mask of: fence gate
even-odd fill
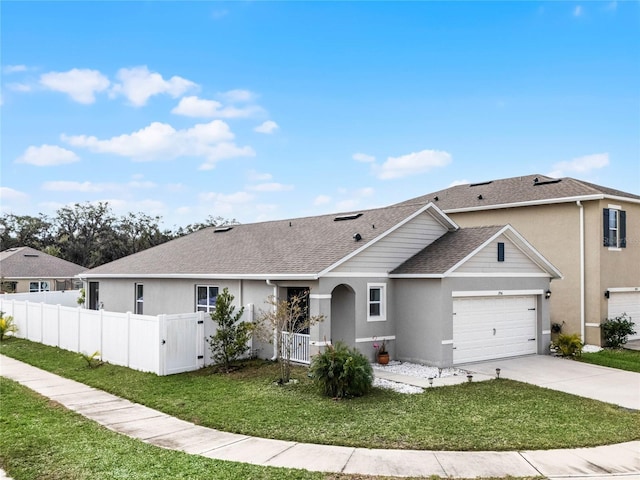
[[[161,350],[164,361],[164,368],[163,375],[167,375],[196,370],[204,366],[205,339],[204,328],[204,316],[201,311],[199,316],[191,314],[163,316],[164,326],[161,330]]]

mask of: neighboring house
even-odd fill
[[[87,268],[37,250],[30,247],[8,248],[0,253],[0,287],[2,293],[16,293],[70,290],[80,288],[81,282],[75,277]]]
[[[374,358],[373,344],[385,339],[393,358],[445,366],[484,359],[548,352],[550,329],[547,295],[551,281],[562,275],[511,226],[461,229],[433,203],[386,207],[347,214],[319,216],[206,229],[84,272],[89,306],[103,305],[106,310],[156,315],[213,310],[217,294],[227,287],[238,305],[244,305],[246,318],[250,320],[269,307],[265,302],[271,294],[282,300],[309,289],[309,314],[326,318],[297,339],[296,359],[303,362],[326,345],[340,340]],[[274,346],[253,343],[260,357],[272,358]]]
[[[551,303],[551,322],[562,325],[562,333],[578,333],[586,343],[600,345],[601,338],[600,325],[603,320],[625,313],[633,317],[638,334],[632,338],[640,338],[640,196],[570,178],[555,179],[541,175],[524,176],[456,186],[403,202],[399,205],[421,204],[432,201],[461,227],[501,224],[511,224],[543,255],[563,273],[564,279],[554,283]]]

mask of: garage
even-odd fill
[[[631,318],[635,325],[636,334],[628,337],[628,340],[633,340],[640,339],[640,289],[634,289],[630,291],[626,291],[626,289],[609,289],[608,312],[608,318],[613,318],[621,315],[625,313]]]
[[[533,295],[487,296],[461,297],[453,299],[453,363],[458,364],[537,353],[537,297]]]

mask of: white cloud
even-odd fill
[[[109,191],[118,191],[127,192],[133,189],[137,190],[153,188],[157,186],[153,182],[134,180],[125,184],[109,183],[98,183],[87,181],[83,182],[71,181],[47,181],[42,186],[43,189],[48,191],[69,192],[99,193]]]
[[[331,202],[332,198],[330,196],[326,195],[318,195],[314,200],[313,204],[316,206],[325,205]]]
[[[254,128],[254,132],[255,131],[259,133],[271,134],[272,133],[279,128],[279,127],[276,122],[269,120],[264,122],[260,125]]]
[[[191,117],[215,117],[222,105],[221,103],[213,100],[200,99],[196,96],[190,96],[186,97],[183,97],[175,108],[171,110],[171,113]]]
[[[200,202],[207,204],[207,206],[209,211],[215,211],[217,215],[227,216],[232,215],[235,209],[239,206],[246,205],[254,199],[254,195],[242,191],[226,194],[214,192],[200,193],[199,198]]]
[[[582,6],[578,5],[573,9],[573,16],[575,17],[579,17],[583,15],[583,10]]]
[[[98,153],[108,153],[131,158],[137,161],[145,161],[168,160],[183,157],[196,157],[205,159],[205,163],[199,168],[206,170],[213,168],[215,163],[220,160],[235,157],[256,155],[251,146],[239,147],[230,141],[235,137],[227,124],[219,119],[205,124],[197,124],[190,128],[176,131],[170,124],[155,122],[144,128],[130,134],[125,134],[107,139],[99,139],[94,136],[79,135],[75,136],[61,135],[62,140],[71,145],[78,147],[83,147]]]
[[[358,162],[371,163],[375,161],[375,157],[364,153],[356,153],[351,157]]]
[[[16,163],[24,163],[39,166],[54,166],[72,163],[79,161],[80,159],[74,152],[58,146],[45,144],[38,147],[34,146],[30,146],[21,156],[16,159]]]
[[[191,117],[208,118],[247,118],[263,112],[262,108],[256,105],[247,106],[240,108],[233,106],[224,107],[220,102],[213,100],[202,99],[196,96],[190,96],[182,98],[177,106],[170,113]]]
[[[161,94],[167,94],[175,98],[179,97],[188,91],[198,87],[196,83],[178,76],[174,76],[167,80],[164,79],[161,74],[154,72],[150,72],[146,65],[132,68],[123,68],[118,71],[117,76],[120,83],[115,84],[111,90],[112,95],[122,95],[126,97],[133,106],[144,106],[150,97]]]
[[[428,150],[424,150],[397,157],[388,157],[386,161],[380,166],[374,165],[374,171],[379,178],[384,180],[389,179],[401,178],[427,172],[433,168],[439,167],[443,167],[451,163],[452,159],[450,154],[444,151]]]
[[[273,182],[269,183],[264,183],[247,187],[249,190],[259,192],[274,192],[289,191],[295,188],[291,185],[289,185]]]
[[[373,195],[375,191],[373,188],[369,187],[365,187],[357,190],[356,193],[357,196],[362,198],[363,197],[368,197],[373,196]]]
[[[4,204],[10,201],[24,201],[28,198],[28,194],[8,187],[0,187],[0,200],[2,200],[0,203]]]
[[[256,95],[252,92],[247,90],[238,89],[234,89],[220,94],[220,97],[228,102],[232,103],[249,102],[255,99]]]
[[[575,158],[569,161],[565,161],[559,162],[553,165],[553,171],[548,174],[549,177],[559,178],[571,173],[576,173],[583,174],[588,173],[593,170],[603,168],[609,165],[609,153],[599,153]]]
[[[74,101],[84,104],[90,104],[95,102],[95,94],[106,90],[110,84],[109,80],[97,70],[83,69],[74,69],[64,72],[49,72],[40,76],[40,84],[48,89],[68,94]]]
[[[248,173],[249,180],[252,181],[267,181],[272,179],[273,178],[272,174],[268,173],[262,173],[258,172],[255,170],[250,170]]]
[[[26,65],[6,65],[3,69],[3,73],[8,74],[23,72],[27,71],[28,69]]]
[[[20,92],[28,92],[32,90],[32,89],[31,85],[26,84],[22,83],[10,83],[6,85],[9,90]]]
[[[455,180],[446,188],[450,188],[456,186],[471,184],[469,183],[471,182],[465,179],[463,180]]]

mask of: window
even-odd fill
[[[39,292],[50,291],[49,281],[31,281],[29,289],[30,293]]]
[[[368,312],[367,321],[386,321],[386,284],[367,284],[368,290]]]
[[[499,262],[504,262],[505,260],[505,244],[502,242],[498,242],[497,247],[498,245],[497,260]]]
[[[198,285],[196,288],[196,311],[201,311],[209,313],[215,311],[216,300],[219,290],[217,286]]]
[[[135,283],[135,313],[141,315],[143,314],[144,296],[144,288],[142,284]]]
[[[616,248],[626,248],[626,212],[618,208],[605,208],[603,211],[603,244],[605,247]]]

